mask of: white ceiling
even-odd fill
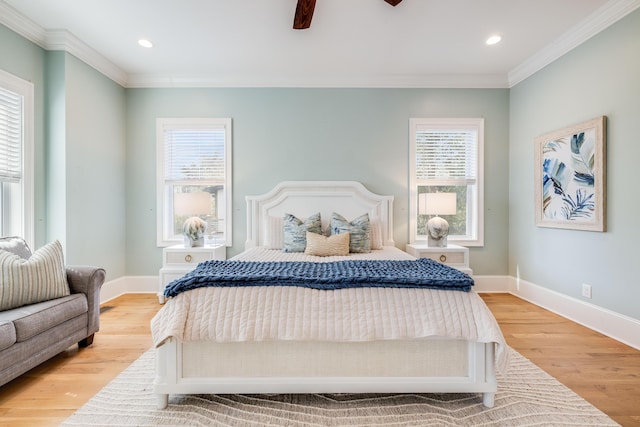
[[[404,0],[394,8],[382,0],[317,0],[311,29],[292,30],[296,0],[0,0],[0,22],[47,49],[69,51],[126,87],[195,86],[404,87],[510,87],[640,6],[640,0]],[[484,40],[495,32],[503,36],[502,43],[486,46]],[[139,38],[147,38],[155,44],[151,50],[137,45]]]

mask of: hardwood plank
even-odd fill
[[[507,343],[517,351],[619,423],[624,426],[640,426],[640,351],[637,350],[509,294],[492,294],[481,295],[493,313],[501,327]]]
[[[160,308],[157,298],[154,294],[126,294],[101,306],[101,326],[92,345],[81,349],[75,345],[46,362],[0,388],[0,426],[57,426],[72,414],[142,354],[151,347],[150,320]]]
[[[482,294],[483,298],[496,317],[510,346],[624,426],[640,427],[640,352],[634,349],[574,323],[509,294]],[[82,349],[74,346],[10,383],[0,387],[0,426],[57,426],[88,400],[151,346],[149,322],[160,307],[155,294],[126,294],[102,306],[101,327],[92,346]]]

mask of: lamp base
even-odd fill
[[[440,239],[436,239],[432,238],[429,234],[427,244],[428,247],[447,247],[448,245],[447,241],[447,237],[445,237]]]
[[[449,230],[448,222],[439,216],[435,216],[427,222],[428,240],[428,247],[447,247],[447,238]]]
[[[188,237],[189,236],[184,236],[184,244],[185,248],[194,247],[203,247],[204,245],[204,236],[202,236],[194,240]]]

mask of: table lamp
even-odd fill
[[[449,223],[438,215],[456,215],[456,193],[421,193],[418,197],[418,213],[422,215],[435,215],[427,223],[428,246],[439,247],[447,247],[447,237],[449,233]]]
[[[191,216],[185,220],[183,227],[184,241],[185,247],[193,247],[204,246],[204,234],[208,224],[197,215],[207,215],[211,214],[211,194],[206,192],[190,192],[188,193],[174,193],[174,214],[182,216]]]

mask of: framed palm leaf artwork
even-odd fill
[[[605,174],[606,161],[605,156],[606,116],[601,116],[587,121],[539,136],[535,140],[534,170],[535,176],[535,219],[536,226],[594,231],[605,231]]]

